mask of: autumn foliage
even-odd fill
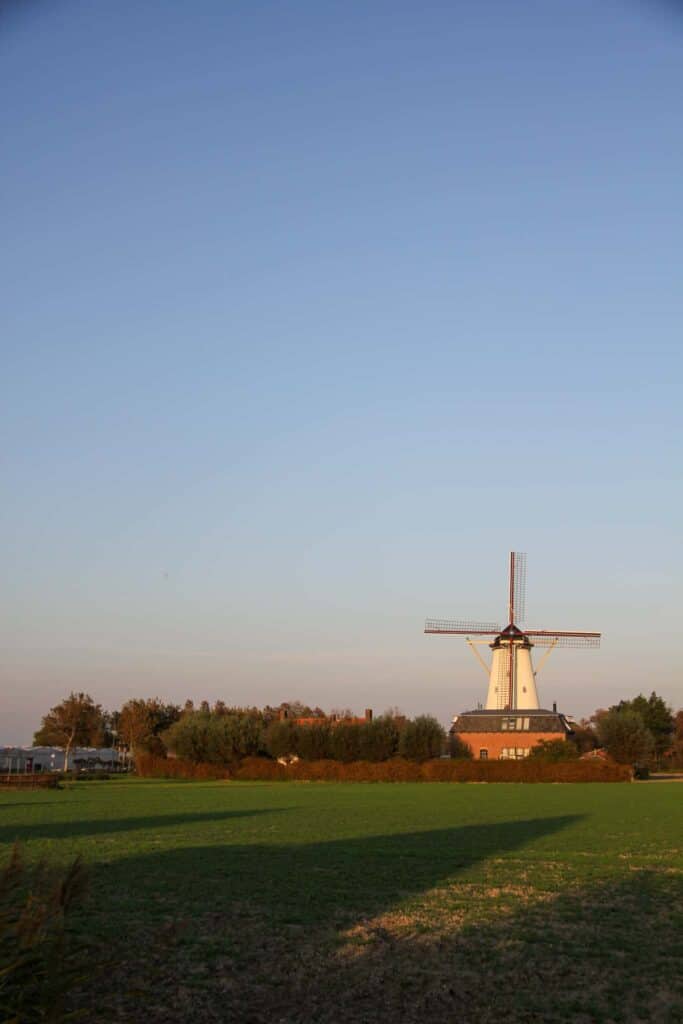
[[[399,758],[381,762],[356,761],[346,763],[332,760],[300,761],[286,766],[267,758],[246,758],[230,769],[208,764],[196,764],[185,760],[156,758],[150,755],[138,757],[136,765],[138,775],[145,777],[197,780],[228,779],[243,781],[378,782],[621,782],[631,780],[631,771],[629,767],[601,761],[546,762],[540,759],[486,761],[435,759],[419,763]]]
[[[226,779],[232,777],[228,768],[218,765],[206,763],[196,763],[182,758],[167,758],[149,754],[138,754],[135,760],[136,774],[141,777],[192,780],[205,780]]]

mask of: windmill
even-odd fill
[[[486,710],[534,710],[539,708],[536,680],[537,674],[555,647],[599,648],[601,633],[594,632],[519,628],[525,623],[526,553],[510,552],[508,624],[502,627],[493,622],[475,622],[426,619],[424,633],[451,636],[464,636],[489,677]],[[474,645],[488,642],[492,652],[491,666],[487,665]],[[545,653],[535,672],[532,665],[531,652],[533,647],[546,648]],[[472,640],[472,637],[493,637],[492,643],[486,640]]]

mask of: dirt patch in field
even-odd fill
[[[683,880],[667,872],[646,871],[615,884],[571,889],[551,897],[525,886],[441,886],[423,896],[418,907],[392,910],[349,924],[344,913],[311,930],[296,922],[274,928],[267,914],[244,901],[200,918],[170,921],[163,936],[138,935],[131,955],[99,987],[95,1011],[89,993],[81,993],[81,1006],[90,1004],[88,1020],[140,1024],[210,1024],[232,1020],[248,1024],[393,1024],[439,1018],[474,1024],[496,1022],[605,1022],[666,1024],[683,1020]]]

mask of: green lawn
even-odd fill
[[[126,780],[72,784],[61,791],[0,792],[0,841],[6,850],[19,838],[32,858],[47,853],[57,862],[82,852],[91,869],[90,895],[77,920],[109,966],[80,997],[91,1022],[312,1022],[489,1021],[683,1021],[683,784],[545,785],[179,783]]]

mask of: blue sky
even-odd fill
[[[425,615],[489,618],[504,614],[506,559],[511,548],[529,551],[529,618],[536,626],[603,629],[600,652],[556,652],[539,678],[541,697],[579,715],[652,687],[683,705],[677,638],[681,608],[681,312],[683,18],[674,5],[621,2],[292,3],[62,2],[11,5],[0,24],[1,246],[4,452],[1,742],[28,740],[42,713],[72,688],[87,690],[107,707],[139,695],[261,703],[296,697],[324,705],[431,711],[443,721],[484,697],[484,676],[464,644],[421,635]]]

